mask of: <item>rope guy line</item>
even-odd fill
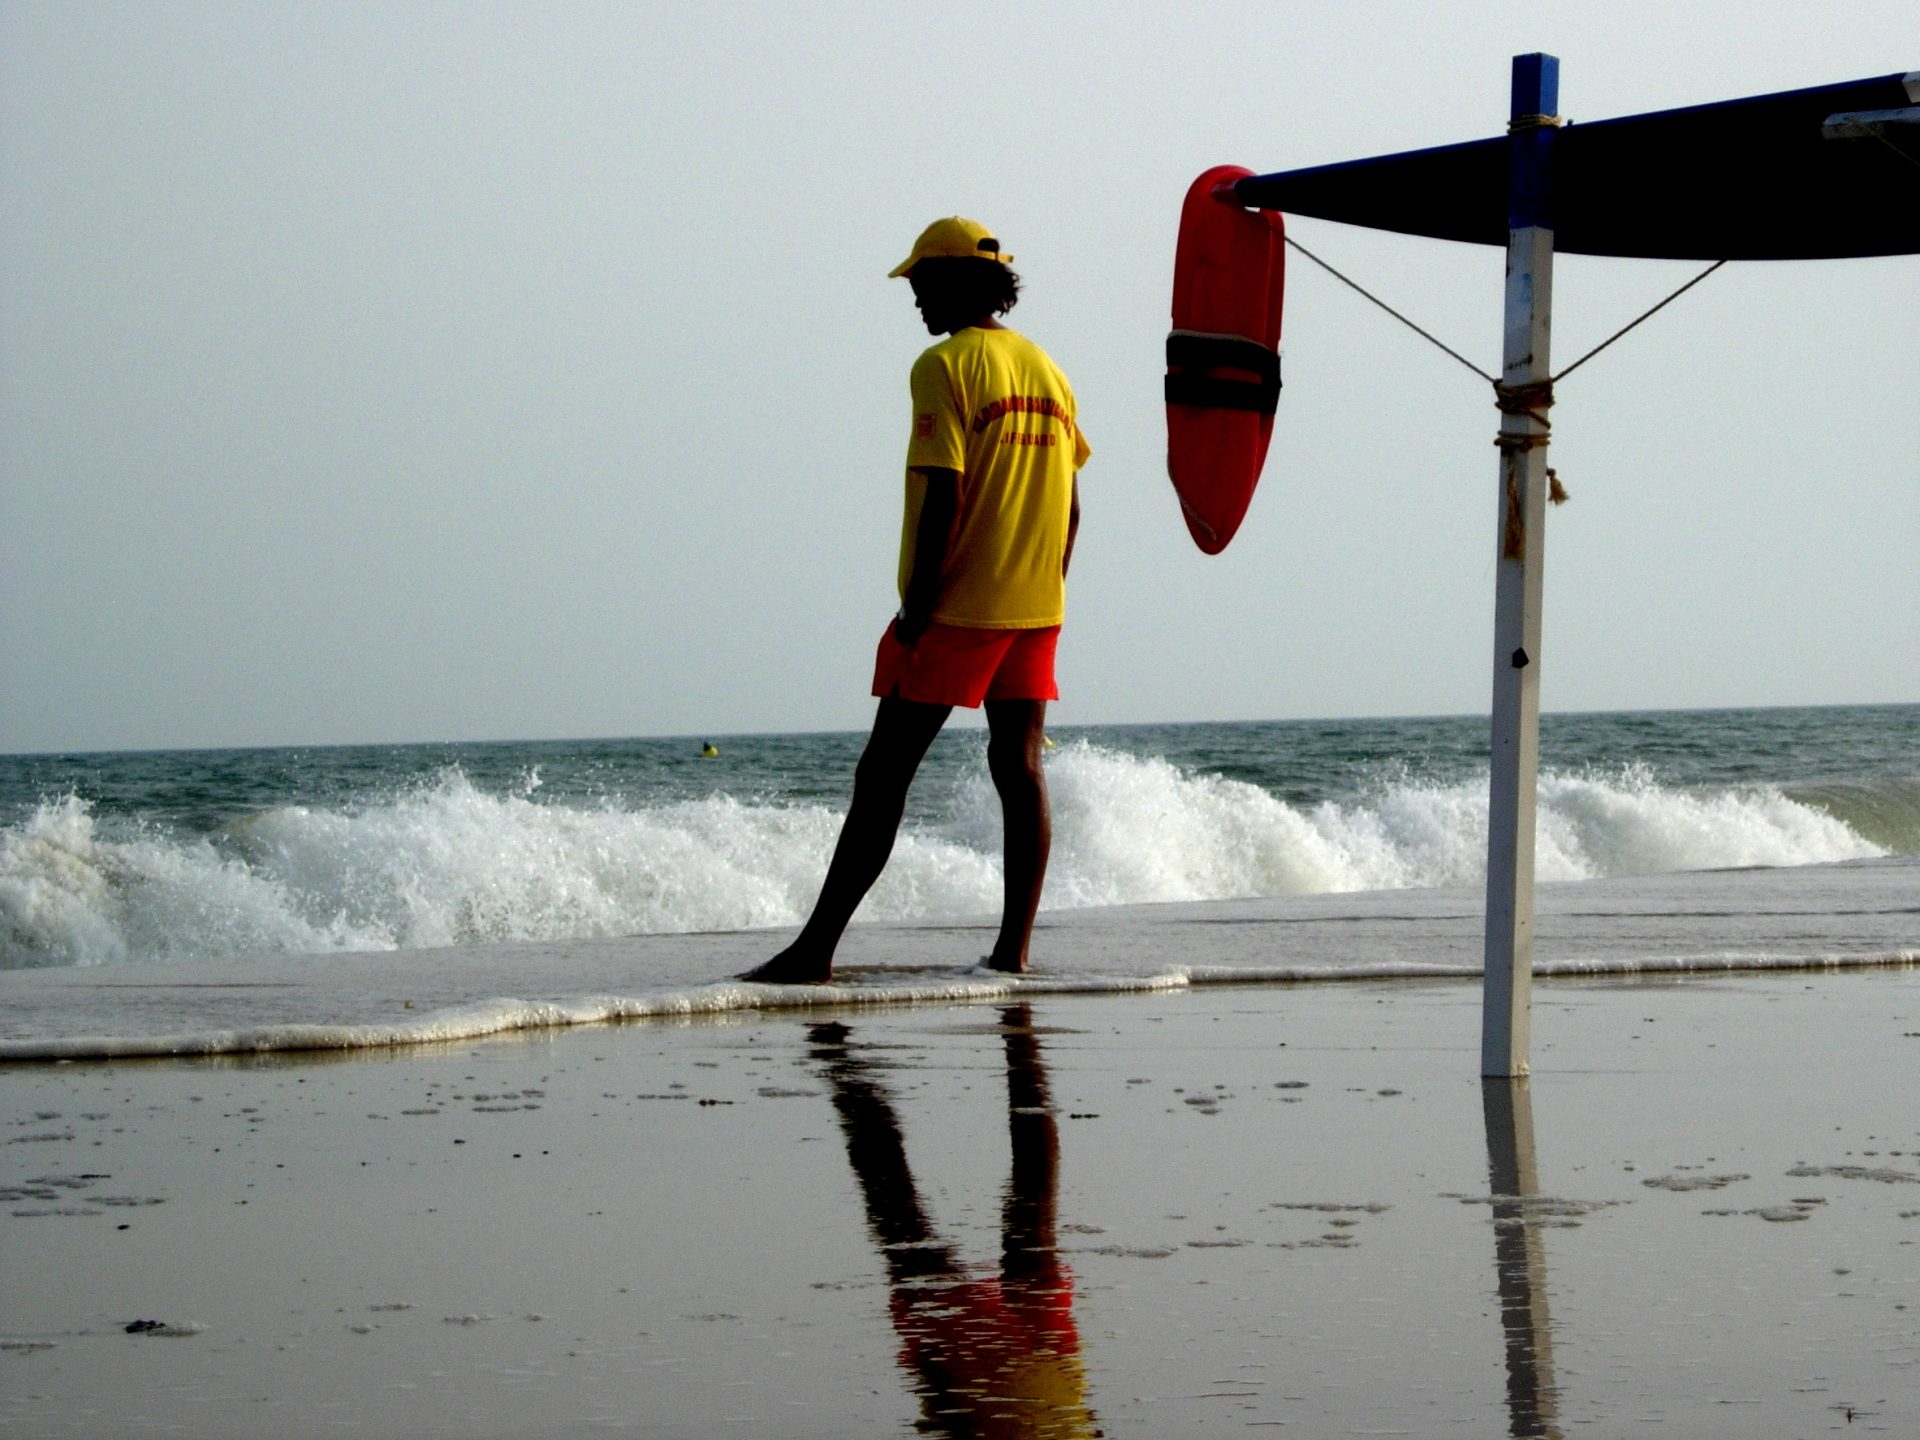
[[[1295,249],[1340,281],[1488,382],[1497,385],[1498,380],[1436,337],[1311,251],[1289,234],[1284,237],[1287,244]]]
[[[1509,457],[1547,444],[1551,433],[1547,412],[1554,403],[1554,385],[1728,263],[1725,259],[1716,261],[1573,362],[1545,380],[1511,386],[1481,368],[1290,236],[1285,234],[1285,243],[1494,387],[1497,407],[1503,415],[1525,416],[1540,428],[1531,434],[1502,429],[1493,442]],[[1569,497],[1553,467],[1546,468],[1550,503],[1563,504]],[[1512,553],[1518,522],[1516,494],[1509,493],[1507,553]]]
[[[1286,243],[1327,272],[1496,388],[1502,386],[1499,379],[1481,368],[1303,245],[1291,235],[1286,235]],[[1570,364],[1553,375],[1548,383],[1558,382],[1728,263],[1725,259],[1715,262]]]
[[[1582,356],[1553,376],[1552,380],[1556,382],[1568,375],[1686,292],[1703,281],[1729,261],[1723,259],[1717,261]]]

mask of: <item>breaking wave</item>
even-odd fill
[[[0,835],[0,968],[402,948],[796,925],[813,901],[841,816],[826,806],[753,803],[724,795],[642,807],[541,803],[532,785],[496,794],[451,768],[395,795],[342,808],[287,806],[235,820],[205,837],[103,819],[74,796],[48,801]],[[1048,908],[1473,884],[1481,879],[1486,825],[1486,778],[1426,780],[1404,772],[1383,776],[1345,800],[1295,806],[1253,785],[1077,741],[1049,758],[1055,840],[1047,891]],[[1887,854],[1828,806],[1759,786],[1699,793],[1660,785],[1641,768],[1541,776],[1537,875],[1547,881],[1711,868],[1803,865]],[[983,769],[963,777],[941,823],[905,833],[862,915],[875,921],[954,918],[998,911],[1000,810]]]

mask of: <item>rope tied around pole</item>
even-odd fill
[[[1502,415],[1524,415],[1540,427],[1538,433],[1524,434],[1502,430],[1493,441],[1504,455],[1516,455],[1548,445],[1550,437],[1550,422],[1545,412],[1554,404],[1554,378],[1519,385],[1508,385],[1498,381],[1493,382],[1497,408]],[[1559,481],[1555,470],[1549,467],[1546,472],[1550,487],[1549,501],[1557,506],[1571,498]]]
[[[1550,421],[1546,413],[1554,403],[1553,378],[1512,385],[1493,380],[1497,408],[1503,416],[1521,416],[1534,422],[1538,429],[1529,433],[1502,429],[1493,440],[1503,455],[1504,511],[1501,552],[1505,558],[1520,558],[1524,547],[1525,526],[1520,481],[1520,457],[1535,449],[1544,449],[1550,442]],[[1549,490],[1548,500],[1557,507],[1570,498],[1550,465],[1545,472]]]
[[[1493,381],[1497,408],[1501,414],[1525,416],[1539,425],[1543,433],[1532,435],[1502,433],[1495,441],[1504,451],[1524,451],[1546,445],[1548,437],[1545,432],[1550,424],[1546,412],[1554,403],[1553,378],[1512,386],[1499,381]]]

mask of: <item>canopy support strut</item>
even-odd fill
[[[1532,53],[1513,59],[1507,250],[1499,475],[1500,483],[1491,728],[1491,764],[1483,993],[1482,1076],[1523,1077],[1530,1071],[1530,1024],[1542,590],[1547,460],[1553,246],[1551,171],[1558,103],[1558,60]]]

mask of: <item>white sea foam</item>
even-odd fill
[[[0,1063],[371,1050],[454,1043],[509,1033],[626,1021],[671,1020],[752,1012],[886,1007],[917,1004],[975,1002],[1046,995],[1122,995],[1184,990],[1208,986],[1289,985],[1369,981],[1471,979],[1481,972],[1471,963],[1390,961],[1365,963],[1246,966],[1170,965],[1153,973],[1004,976],[983,969],[887,976],[865,983],[794,986],[751,985],[730,981],[623,996],[585,996],[561,1000],[529,1000],[505,997],[374,1023],[343,1024],[278,1022],[245,1027],[170,1033],[129,1033],[0,1038]],[[1726,954],[1536,962],[1536,977],[1593,978],[1907,968],[1920,963],[1920,951],[1908,949],[1868,955],[1785,956]]]
[[[339,914],[314,924],[278,877],[218,852],[210,843],[137,833],[120,840],[103,839],[86,803],[70,798],[42,805],[25,824],[0,834],[0,966],[94,964],[131,959],[189,958],[208,954],[377,948],[380,936],[352,927]]]
[[[1477,890],[1445,888],[1062,911],[1046,920],[1036,938],[1040,970],[1014,978],[973,964],[980,936],[942,924],[865,926],[849,935],[830,985],[766,986],[730,978],[766,957],[768,937],[748,932],[495,944],[322,957],[258,955],[147,968],[137,984],[113,983],[73,966],[0,973],[0,1061],[366,1049],[469,1041],[485,1035],[622,1020],[719,1021],[754,1010],[990,1001],[1020,995],[1141,993],[1221,985],[1468,980],[1480,971],[1482,939]],[[1543,885],[1537,897],[1534,974],[1571,978],[1920,965],[1912,902],[1920,856],[1841,864],[1695,872]]]
[[[798,924],[812,902],[841,818],[826,806],[754,804],[723,796],[636,808],[541,803],[531,787],[491,794],[452,769],[404,793],[347,809],[288,806],[233,822],[211,839],[105,825],[75,798],[49,802],[0,836],[0,967],[8,968],[724,930]],[[1048,908],[1478,884],[1484,859],[1486,781],[1384,776],[1348,800],[1295,807],[1252,785],[1076,741],[1053,754],[1049,769],[1055,825]],[[1633,769],[1541,777],[1538,872],[1543,881],[1727,867],[1803,865],[1883,854],[1840,820],[1765,787],[1698,794],[1675,790]],[[984,770],[963,780],[946,822],[906,833],[861,916],[871,920],[937,919],[992,913],[1000,904],[1000,812]]]

